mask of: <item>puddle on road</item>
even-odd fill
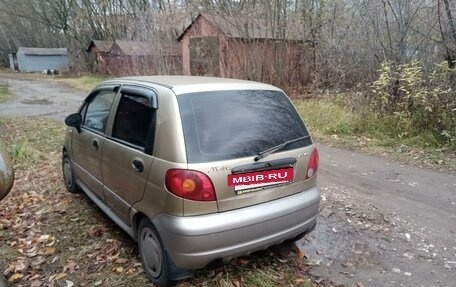
[[[378,264],[375,251],[371,249],[371,245],[376,245],[376,242],[370,242],[363,236],[359,230],[353,228],[353,226],[334,216],[327,218],[320,216],[315,230],[301,240],[295,243],[299,249],[306,255],[308,265],[312,265],[328,267],[342,267],[350,269],[360,267],[371,267]]]
[[[374,232],[368,230],[364,225],[370,220],[359,218],[362,222],[358,222],[358,218],[352,214],[350,209],[342,204],[322,202],[321,209],[316,228],[313,232],[307,235],[302,239],[296,242],[296,246],[304,253],[306,264],[312,266],[311,273],[315,276],[328,279],[337,284],[345,284],[348,286],[356,286],[357,282],[362,282],[368,286],[382,286],[380,285],[372,284],[375,277],[381,276],[387,272],[385,265],[382,258],[385,248],[385,238]]]
[[[46,99],[27,99],[20,102],[23,104],[34,105],[50,105],[54,103]]]

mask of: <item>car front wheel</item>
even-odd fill
[[[71,193],[75,193],[79,191],[78,187],[75,182],[74,175],[73,173],[70,159],[66,152],[64,152],[62,158],[62,167],[63,177],[66,189]]]

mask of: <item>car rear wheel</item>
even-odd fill
[[[72,169],[70,158],[68,156],[66,152],[63,153],[62,162],[62,167],[63,177],[66,189],[71,193],[75,193],[79,191],[78,187],[75,182],[74,175]]]
[[[160,286],[168,286],[171,282],[169,275],[169,264],[159,236],[151,222],[146,218],[141,221],[138,230],[138,245],[144,270],[154,284]]]

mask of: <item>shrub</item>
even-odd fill
[[[447,62],[438,63],[433,72],[426,76],[419,61],[415,60],[401,65],[395,65],[391,62],[383,62],[379,71],[379,77],[371,86],[371,92],[369,98],[371,109],[377,112],[383,118],[392,117],[395,121],[394,125],[398,136],[407,136],[412,137],[420,133],[429,132],[442,143],[446,143],[455,148],[456,140],[456,94],[454,90],[456,83],[455,70],[450,68]]]

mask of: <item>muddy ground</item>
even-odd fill
[[[456,278],[456,176],[412,167],[372,156],[319,145],[321,160],[319,181],[322,192],[322,201],[319,222],[315,231],[303,240],[300,245],[310,261],[315,263],[311,273],[350,286],[455,286]]]
[[[408,166],[389,160],[361,153],[319,145],[321,163],[320,167],[319,182],[322,192],[322,200],[319,221],[314,232],[296,243],[306,256],[308,264],[312,265],[311,273],[324,281],[347,286],[455,286],[456,278],[456,176],[448,174]],[[66,115],[75,111],[86,94],[50,81],[37,81],[0,78],[0,82],[8,82],[14,97],[11,101],[0,104],[0,116],[40,116],[63,120]]]

